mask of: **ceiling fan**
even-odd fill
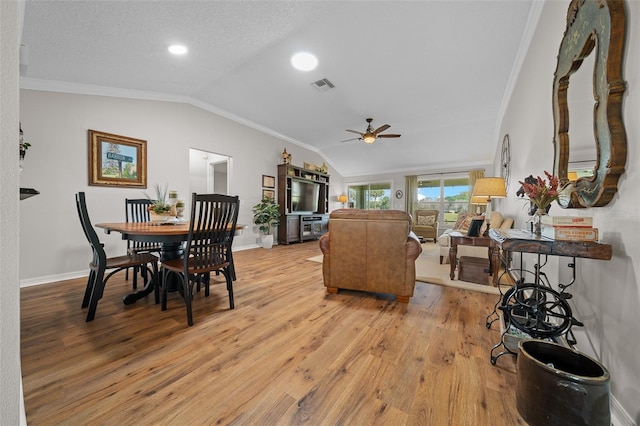
[[[361,137],[344,140],[341,142],[345,142],[353,140],[361,140],[368,144],[372,144],[376,139],[381,138],[397,138],[401,136],[400,134],[379,134],[388,129],[391,125],[385,124],[374,130],[371,124],[373,118],[366,118],[368,125],[364,133],[353,130],[347,129],[346,131],[359,134]]]

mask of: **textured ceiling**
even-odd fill
[[[244,122],[320,152],[344,176],[400,171],[461,168],[489,164],[501,137],[497,133],[501,112],[517,71],[536,17],[534,0],[488,1],[75,1],[26,1],[22,42],[29,50],[28,66],[21,87],[71,84],[103,86],[121,93],[128,90],[146,91],[184,99],[236,117]],[[399,139],[380,139],[370,146],[360,141],[340,142],[354,136],[345,129],[364,131],[367,117],[374,118],[373,127],[389,124],[388,133],[402,133]],[[320,63],[314,71],[300,73],[289,65],[290,56],[301,49],[316,54]],[[174,41],[188,45],[189,53],[183,57],[172,57],[165,50]],[[328,78],[336,87],[323,93],[310,85],[316,80]]]

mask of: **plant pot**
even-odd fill
[[[521,416],[532,426],[592,425],[607,426],[611,425],[610,414],[610,375],[606,368],[595,360],[572,349],[553,343],[534,339],[520,341],[517,362],[517,377],[516,398],[517,408]]]
[[[264,235],[262,239],[262,244],[263,248],[268,249],[272,248],[274,240],[272,234],[268,234],[270,235]]]
[[[156,223],[160,223],[167,222],[168,220],[172,218],[172,217],[168,212],[160,214],[156,213],[153,211],[149,211],[150,218],[151,222]]]

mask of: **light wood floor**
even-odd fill
[[[304,260],[320,253],[317,242],[236,252],[235,310],[230,311],[224,286],[213,286],[210,298],[199,292],[194,299],[194,327],[187,327],[184,305],[178,294],[172,294],[167,311],[162,312],[151,296],[131,306],[122,305],[122,296],[131,289],[122,274],[111,279],[93,322],[85,323],[86,311],[80,308],[85,282],[81,279],[21,289],[22,365],[27,420],[29,425],[208,425],[215,424],[258,425],[302,424],[317,425],[525,425],[515,408],[515,359],[510,355],[499,358],[496,366],[490,365],[489,350],[499,339],[499,331],[485,328],[485,317],[492,310],[497,296],[417,282],[415,294],[408,305],[395,302],[393,298],[355,292],[326,295],[320,264]]]

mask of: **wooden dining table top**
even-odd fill
[[[125,235],[154,236],[169,236],[188,235],[189,231],[189,222],[169,223],[139,222],[127,222],[99,223],[95,224],[95,227],[101,228],[108,232],[119,232]],[[241,231],[247,227],[247,225],[237,224],[236,227],[236,232]]]
[[[110,231],[119,232],[123,234],[134,235],[187,235],[189,232],[189,222],[173,223],[169,224],[148,222],[117,222],[113,223],[99,223],[95,224],[95,227],[102,228],[109,232]]]

